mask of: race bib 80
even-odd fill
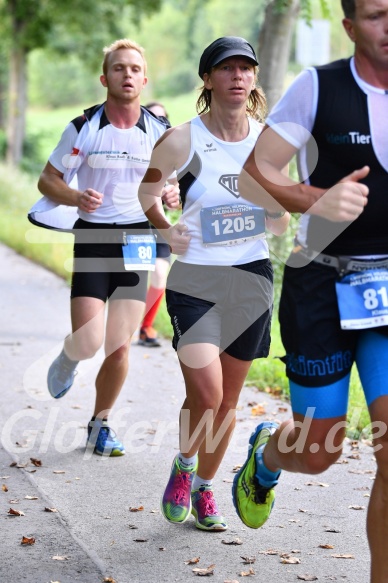
[[[126,234],[125,236],[126,244],[122,245],[125,270],[132,271],[140,271],[142,270],[155,271],[156,246],[155,237],[151,234],[138,235],[136,234]]]

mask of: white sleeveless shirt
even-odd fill
[[[244,264],[269,257],[268,245],[265,236],[265,211],[242,197],[238,191],[238,177],[247,158],[254,147],[262,127],[256,120],[249,118],[249,134],[244,140],[237,142],[225,142],[210,133],[198,116],[191,121],[191,147],[188,161],[177,171],[183,205],[183,211],[180,221],[187,226],[191,239],[187,252],[177,257],[178,261],[191,264],[228,266]]]

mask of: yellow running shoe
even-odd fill
[[[277,423],[271,422],[265,422],[258,425],[256,429],[252,434],[249,441],[248,456],[244,464],[234,478],[232,489],[233,502],[238,515],[245,525],[251,528],[259,528],[266,522],[269,517],[275,501],[275,493],[273,489],[278,482],[276,479],[271,485],[264,485],[260,483],[256,473],[257,469],[256,464],[256,453],[259,447],[266,443],[278,427]]]

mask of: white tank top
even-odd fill
[[[265,236],[265,211],[240,196],[238,190],[238,177],[247,158],[255,144],[262,127],[256,120],[249,118],[249,134],[244,140],[237,142],[225,142],[210,133],[198,116],[191,121],[191,149],[187,162],[177,171],[183,205],[183,211],[180,221],[187,225],[191,239],[187,252],[177,257],[178,261],[195,264],[228,266],[244,264],[269,257],[268,246]]]

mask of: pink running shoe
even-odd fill
[[[182,523],[186,521],[190,515],[192,507],[191,500],[191,488],[193,479],[198,465],[191,469],[182,469],[179,463],[178,456],[176,456],[173,461],[170,478],[161,501],[161,511],[166,520],[171,523]]]
[[[192,513],[196,520],[196,527],[203,530],[212,531],[225,531],[228,527],[225,519],[219,512],[211,487],[202,486],[197,490],[196,490],[191,493],[192,505]]]

